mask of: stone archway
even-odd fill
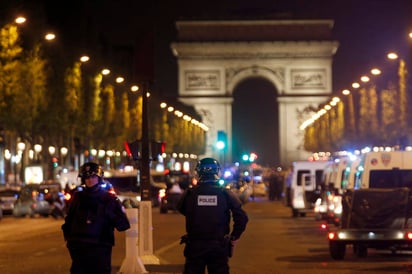
[[[261,77],[272,83],[277,92],[279,116],[279,152],[281,165],[289,165],[291,161],[306,159],[310,153],[302,149],[303,139],[298,125],[307,117],[300,117],[299,113],[309,106],[316,107],[327,100],[332,92],[332,73],[331,68],[332,58],[339,44],[331,39],[332,20],[267,20],[263,21],[177,21],[178,41],[171,45],[178,62],[179,101],[192,106],[203,118],[202,122],[208,125],[206,155],[219,159],[222,152],[215,149],[215,145],[218,131],[222,130],[226,132],[228,140],[232,140],[232,112],[233,92],[237,85],[245,79],[252,77]],[[224,160],[231,162],[232,146],[230,141],[224,153]]]
[[[279,124],[277,96],[278,92],[273,84],[263,77],[249,77],[237,84],[232,95],[233,99],[232,108],[232,138],[231,142],[232,148],[232,157],[233,161],[240,161],[243,154],[257,153],[259,163],[265,166],[272,166],[280,164],[279,153],[279,136],[278,132]]]

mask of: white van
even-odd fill
[[[305,216],[307,212],[313,212],[315,202],[319,197],[323,182],[324,178],[323,174],[326,166],[331,162],[329,161],[297,161],[293,163],[293,170],[291,186],[291,194],[290,192],[291,201],[290,205],[292,210],[292,216],[295,217],[301,216]]]
[[[412,187],[412,151],[380,151],[378,152],[369,152],[364,154],[360,163],[357,169],[357,172],[355,176],[354,188],[360,188],[362,189],[369,188]]]
[[[355,182],[350,184],[354,189],[348,188],[342,201],[343,210],[339,227],[328,230],[329,248],[331,257],[337,260],[342,260],[345,255],[347,245],[351,245],[356,256],[365,257],[369,248],[373,248],[381,250],[390,250],[393,254],[399,250],[412,250],[410,235],[411,222],[410,213],[411,199],[410,192],[412,188],[412,151],[380,151],[378,152],[369,152],[362,155],[362,159],[356,168],[355,177]]]
[[[324,171],[324,184],[320,196],[316,201],[314,211],[316,220],[325,220],[329,223],[334,223],[338,225],[342,211],[342,195],[349,186],[349,178],[351,173],[352,163],[358,158],[352,155],[345,155],[339,157],[328,163]]]

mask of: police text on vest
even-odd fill
[[[198,198],[198,206],[217,206],[217,196],[215,195],[199,195]]]

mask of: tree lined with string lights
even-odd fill
[[[29,49],[22,46],[21,36],[17,24],[9,24],[0,27],[0,114],[0,127],[5,133],[6,143],[12,145],[17,140],[21,140],[28,144],[28,149],[35,144],[65,146],[69,148],[69,155],[73,156],[72,152],[82,153],[89,148],[124,151],[124,141],[131,141],[142,138],[142,94],[134,95],[115,85],[103,80],[103,74],[94,72],[92,68],[87,67],[78,61],[69,61],[66,55],[68,49],[54,50],[45,50],[45,45],[40,42],[26,44],[35,46]],[[203,154],[205,147],[205,132],[184,119],[171,116],[164,120],[160,106],[160,100],[154,97],[152,92],[149,99],[150,119],[149,137],[154,140],[161,140],[173,146],[166,146],[166,152],[173,152],[175,148],[180,152],[195,154]],[[48,153],[44,150],[40,153]]]
[[[311,124],[305,128],[304,139],[304,146],[305,150],[313,152],[322,151],[335,151],[359,149],[366,146],[385,146],[401,148],[406,145],[408,137],[412,134],[412,129],[409,122],[410,118],[408,103],[410,100],[408,97],[408,72],[404,60],[400,60],[396,69],[382,80],[369,83],[362,86],[358,91],[352,92],[343,97],[336,105],[322,115]],[[325,106],[320,106],[320,110]]]

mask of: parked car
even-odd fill
[[[141,199],[141,191],[140,182],[137,176],[137,170],[132,172],[113,172],[111,173],[107,172],[107,177],[105,171],[105,180],[112,185],[116,194],[122,202],[125,207],[138,207]],[[151,172],[150,185],[150,195],[152,206],[156,207],[160,205],[159,190],[166,189],[165,177],[163,173]]]
[[[14,206],[15,203],[19,195],[19,191],[15,189],[5,188],[7,189],[1,189],[0,192],[0,210],[1,208],[3,214],[12,214]]]
[[[265,182],[261,181],[256,181],[248,183],[251,184],[251,192],[252,190],[251,196],[256,197],[263,197],[267,196],[268,191]]]
[[[45,217],[48,217],[51,213],[53,209],[53,205],[46,199],[49,193],[53,191],[60,191],[60,184],[28,184],[22,188],[18,197],[14,205],[13,212],[13,216],[18,217],[23,217],[27,216],[34,217],[38,215]]]

